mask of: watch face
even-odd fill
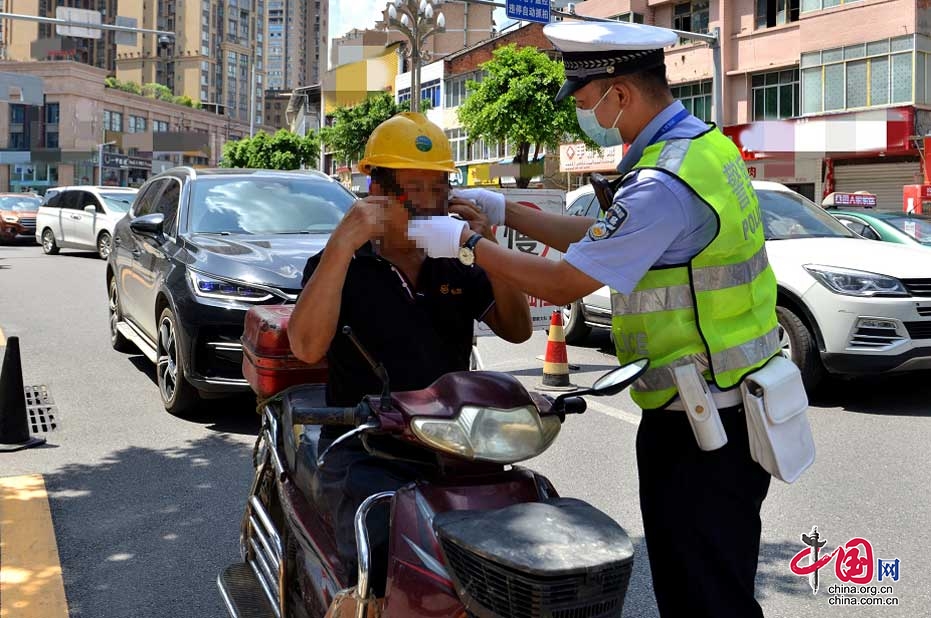
[[[473,250],[466,247],[460,247],[459,252],[459,258],[460,262],[467,266],[471,266],[474,262],[475,258]]]

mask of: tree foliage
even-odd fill
[[[480,65],[486,74],[480,82],[470,80],[466,86],[469,94],[458,110],[459,119],[466,131],[470,142],[482,139],[487,143],[502,143],[506,140],[516,147],[515,164],[520,164],[520,172],[517,177],[517,187],[526,188],[532,177],[541,171],[541,166],[527,164],[535,161],[544,145],[550,152],[557,150],[561,141],[581,141],[594,148],[598,147],[579,128],[572,97],[555,104],[554,99],[565,78],[563,65],[532,46],[519,49],[514,43],[495,49],[492,59]]]
[[[400,112],[409,111],[410,102],[395,103],[393,96],[387,93],[379,93],[369,97],[357,105],[337,108],[333,114],[334,121],[332,126],[321,129],[321,140],[331,148],[338,160],[345,162],[358,161],[362,158],[367,140],[378,125]],[[421,104],[421,110],[426,111],[430,106],[430,101],[424,100]]]
[[[175,96],[167,86],[156,83],[150,83],[142,85],[129,81],[121,81],[111,75],[105,79],[105,87],[111,88],[150,98],[164,101],[196,109],[201,109],[203,105],[198,101],[194,101],[190,96],[186,95]]]
[[[251,138],[246,137],[240,140],[227,142],[224,146],[221,161],[222,167],[288,170],[300,169],[302,164],[307,167],[316,169],[320,152],[320,143],[317,135],[312,133],[302,137],[285,129],[281,129],[272,135],[262,131]]]

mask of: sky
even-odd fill
[[[354,28],[363,29],[372,27],[381,16],[381,10],[387,5],[387,0],[330,0],[329,41],[341,36]],[[494,18],[500,28],[507,20],[504,8],[495,9]]]

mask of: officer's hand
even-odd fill
[[[477,233],[490,240],[495,240],[491,223],[488,216],[484,213],[470,200],[454,197],[449,202],[449,212],[458,215],[467,222],[472,232]]]
[[[385,233],[385,226],[386,210],[392,198],[384,196],[369,196],[355,202],[347,212],[332,234],[328,244],[338,246],[353,252],[371,240],[383,237]]]
[[[450,198],[460,198],[473,201],[480,211],[487,215],[491,225],[505,225],[506,204],[506,200],[503,194],[497,192],[484,189],[453,189],[450,193]]]

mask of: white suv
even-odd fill
[[[114,226],[128,211],[138,191],[134,188],[118,187],[75,186],[71,187],[57,187],[46,192],[44,201],[37,214],[36,221],[36,239],[42,246],[45,254],[57,254],[60,248],[95,250],[102,259],[107,259],[111,250]]]
[[[806,385],[812,389],[825,374],[868,374],[931,368],[931,253],[927,249],[860,238],[810,200],[775,182],[754,181],[762,212],[768,257],[777,279],[779,289],[777,310],[784,351],[802,370]],[[579,342],[592,327],[610,327],[610,299],[607,287],[565,309],[566,341]],[[584,187],[567,195],[570,215],[598,216],[599,206],[590,187]]]

